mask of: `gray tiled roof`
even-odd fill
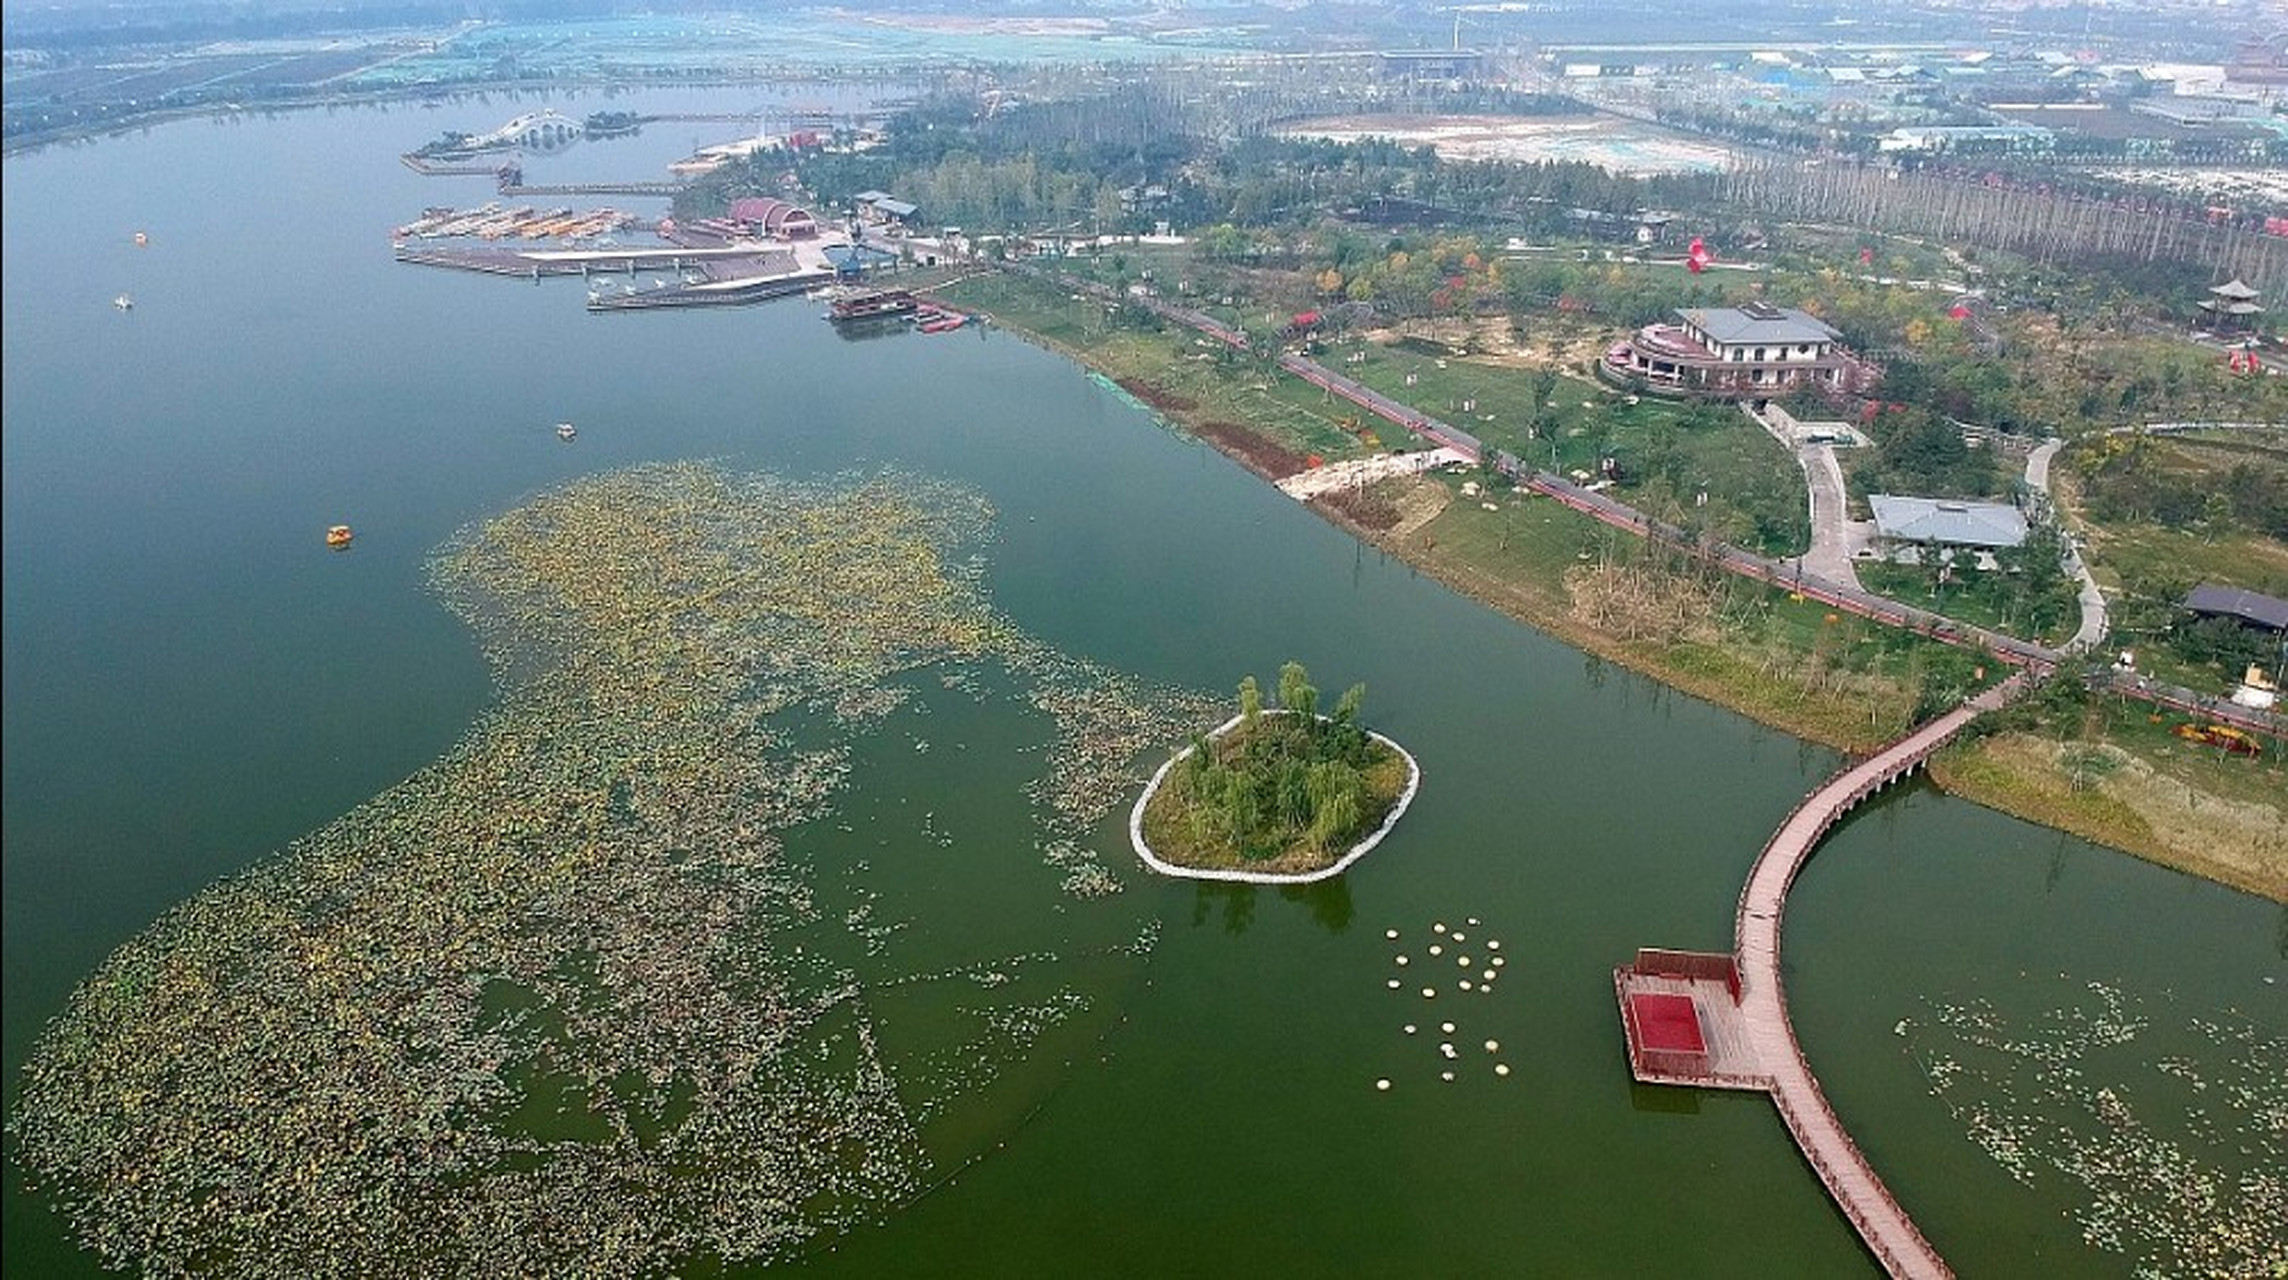
[[[2019,546],[2028,534],[2024,516],[2014,505],[1874,494],[1868,498],[1880,536],[1891,539],[1962,546],[2006,548]]]
[[[2247,590],[2204,583],[2194,588],[2185,600],[2187,609],[2204,614],[2234,616],[2274,629],[2288,629],[2288,601]]]
[[[1758,343],[1772,345],[1795,345],[1833,341],[1841,337],[1838,331],[1805,312],[1791,308],[1769,308],[1764,316],[1741,308],[1691,308],[1679,310],[1678,315],[1721,344]]]

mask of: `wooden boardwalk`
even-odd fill
[[[1771,1094],[1793,1139],[1876,1259],[1895,1277],[1950,1277],[1952,1272],[1882,1182],[1829,1105],[1792,1029],[1781,976],[1780,931],[1787,892],[1823,836],[1856,805],[1909,774],[1981,712],[2001,706],[2016,694],[2023,677],[2016,677],[1892,742],[1879,753],[1836,774],[1788,815],[1758,858],[1740,897],[1735,924],[1736,999],[1721,985],[1703,981],[1687,986],[1648,971],[1644,960],[1616,971],[1616,991],[1625,1009],[1632,992],[1689,991],[1718,1058],[1698,1077],[1644,1069],[1640,1062],[1661,1058],[1630,1043],[1632,1070],[1649,1082],[1764,1089]]]

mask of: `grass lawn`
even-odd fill
[[[1820,741],[1856,749],[1880,743],[1906,727],[1924,676],[1977,660],[1973,655],[1727,574],[1704,577],[1675,567],[1645,543],[1550,500],[1498,492],[1488,512],[1483,498],[1457,498],[1401,549],[1458,587],[1566,641],[1723,705]],[[1608,567],[1645,567],[1652,592],[1681,591],[1687,596],[1648,629],[1602,625],[1576,607],[1575,579]],[[2000,663],[1989,663],[1982,682],[1993,682],[2006,674]],[[1459,486],[1462,477],[1436,477],[1428,482]]]
[[[1574,373],[1559,377],[1548,403],[1534,404],[1534,373],[1479,358],[1440,355],[1435,344],[1407,342],[1385,345],[1354,339],[1323,344],[1316,359],[1374,389],[1469,431],[1537,468],[1601,475],[1601,458],[1616,457],[1624,472],[1618,495],[1678,523],[1697,522],[1722,540],[1777,555],[1799,554],[1809,544],[1803,476],[1791,455],[1743,414],[1728,406],[1702,406],[1641,396],[1638,401]]]
[[[2198,719],[2119,698],[2096,700],[2065,724],[2039,725],[1951,746],[1932,762],[1933,774],[1948,791],[2233,886],[2288,903],[2288,822],[2281,799],[2288,791],[2288,742],[2268,738],[2259,758],[2232,755],[2176,736],[2174,729]]]
[[[2027,625],[2031,602],[2015,577],[2004,571],[1983,571],[1967,566],[1968,557],[1961,557],[1948,581],[1938,582],[1938,565],[1906,565],[1884,562],[1868,562],[1857,565],[1859,579],[1868,590],[1992,631],[2050,645],[2061,644],[2077,631],[2080,618],[2077,588],[2071,579],[2062,580],[2048,603],[2055,622],[2041,629]]]
[[[2096,525],[2085,520],[2085,553],[2102,588],[2118,588],[2125,580],[2164,578],[2195,584],[2203,582],[2239,587],[2288,598],[2288,545],[2250,533],[2232,533],[2215,537],[2145,522]]]
[[[1079,298],[1039,282],[998,272],[970,279],[938,292],[950,302],[987,311],[1006,327],[1026,332],[1076,353],[1086,351],[1087,362],[1119,380],[1139,382],[1182,408],[1183,415],[1194,424],[1221,422],[1240,424],[1299,455],[1317,454],[1330,460],[1365,455],[1378,449],[1344,428],[1347,405],[1327,405],[1321,392],[1294,378],[1277,373],[1173,324],[1157,330],[1120,322],[1099,299]],[[1396,431],[1393,448],[1414,445]]]

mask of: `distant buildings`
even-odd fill
[[[1983,126],[1916,126],[1899,128],[1878,140],[1878,150],[1886,152],[1909,151],[1942,152],[1966,146],[1995,147],[2018,152],[2048,151],[2055,147],[2055,133],[2047,127],[2028,125],[1987,125]]]
[[[2132,112],[2156,117],[2182,127],[2195,128],[2229,122],[2253,123],[2262,119],[2263,107],[2256,100],[2197,94],[2179,94],[2135,100],[2129,104]]]
[[[888,193],[876,190],[859,193],[852,198],[853,205],[859,219],[866,223],[883,226],[905,226],[911,223],[919,211],[916,205],[895,199]]]
[[[1450,50],[1425,50],[1383,51],[1376,54],[1378,68],[1383,78],[1404,81],[1426,80],[1467,82],[1483,78],[1486,67],[1486,57],[1479,50],[1458,48]]]
[[[779,239],[787,240],[812,238],[819,233],[815,221],[809,212],[786,201],[770,197],[749,197],[732,201],[728,211],[729,218],[745,225],[751,230]]]
[[[1800,386],[1815,385],[1839,392],[1858,393],[1871,389],[1881,370],[1841,345],[1839,332],[1807,312],[1758,302],[1739,307],[1689,308],[1676,312],[1679,323],[1647,325],[1632,338],[1608,349],[1599,369],[1610,381],[1640,380],[1648,390],[1730,398],[1777,396]]]

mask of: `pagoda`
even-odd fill
[[[2265,309],[2256,302],[2260,292],[2236,277],[2227,283],[2209,288],[2211,298],[2198,304],[2201,310],[2208,314],[2211,329],[2218,332],[2234,329],[2252,329]]]

